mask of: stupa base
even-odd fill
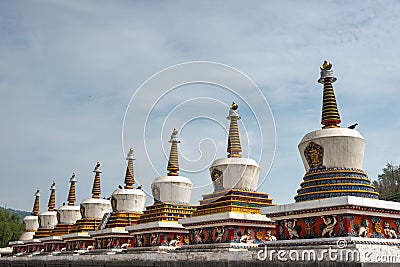
[[[188,232],[182,225],[177,222],[161,221],[156,221],[154,222],[144,223],[126,227],[126,229],[133,237],[133,247],[166,246],[179,247],[189,242]]]
[[[185,228],[189,230],[190,245],[201,244],[231,243],[250,244],[263,244],[270,239],[274,239],[275,229],[274,223],[268,218],[260,214],[253,214],[233,212],[225,212],[201,216],[189,217],[191,218],[180,219],[179,221]]]
[[[276,221],[277,240],[324,238],[337,237],[361,237],[383,239],[389,242],[399,237],[400,217],[400,203],[373,199],[349,196],[322,199],[283,205],[262,208],[261,212]]]
[[[133,245],[133,237],[127,232],[123,226],[119,228],[109,228],[101,230],[89,232],[90,236],[94,238],[95,240],[94,246],[95,250],[102,249],[127,249]]]

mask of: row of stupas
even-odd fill
[[[262,245],[268,247],[264,255],[257,253],[258,260],[278,261],[275,256],[266,253],[276,251],[294,251],[299,255],[310,255],[311,250],[319,260],[332,261],[326,254],[327,247],[344,249],[343,242],[351,248],[350,255],[365,255],[371,251],[378,253],[392,252],[400,256],[398,249],[400,242],[400,203],[378,200],[378,195],[362,168],[364,156],[365,140],[354,127],[340,128],[341,121],[333,86],[336,79],[330,62],[326,61],[322,64],[319,81],[323,86],[321,129],[305,134],[298,147],[306,172],[295,197],[295,204],[274,205],[268,195],[257,190],[260,167],[254,160],[242,157],[238,125],[240,118],[237,104],[233,103],[230,108],[228,117],[230,124],[228,139],[227,158],[216,159],[209,169],[215,191],[204,195],[198,206],[189,205],[192,184],[188,178],[179,176],[178,154],[177,146],[179,142],[176,129],[171,133],[171,150],[168,165],[168,175],[156,178],[152,185],[154,203],[143,211],[145,196],[140,189],[134,189],[133,162],[132,150],[128,156],[128,165],[124,189],[116,190],[111,197],[111,201],[99,199],[100,165],[95,166],[96,177],[93,188],[93,198],[82,201],[80,211],[82,218],[74,217],[74,222],[63,219],[61,215],[62,207],[54,212],[54,194],[55,188],[53,183],[47,212],[39,213],[38,200],[40,192],[36,193],[35,203],[32,215],[25,218],[26,231],[19,241],[11,243],[15,253],[30,253],[35,251],[80,250],[90,247],[96,251],[110,250],[125,247],[134,250],[144,247],[176,246],[181,243],[187,249],[211,248],[216,249],[236,247],[247,249]],[[76,213],[77,207],[73,206],[75,198],[71,197],[68,207]],[[358,261],[379,262],[370,258],[359,258]],[[60,218],[53,219],[57,212]],[[75,185],[72,177],[71,188]],[[60,224],[70,224],[61,228]],[[307,260],[300,257],[299,261]],[[343,258],[339,261],[348,261]]]
[[[178,146],[180,142],[177,129],[173,130],[170,141],[171,145],[166,176],[156,177],[151,185],[154,204],[145,208],[146,195],[140,187],[135,188],[133,148],[131,148],[127,157],[127,167],[124,182],[125,186],[114,191],[109,199],[101,198],[100,176],[102,172],[98,161],[94,170],[95,174],[92,191],[92,197],[84,200],[76,207],[76,178],[74,172],[70,180],[70,188],[68,196],[68,204],[55,209],[55,182],[51,186],[48,210],[39,213],[39,189],[35,195],[35,201],[32,215],[24,218],[25,230],[19,241],[11,242],[14,252],[18,254],[63,251],[105,250],[152,246],[174,246],[219,243],[237,243],[258,245],[273,236],[275,227],[271,220],[260,213],[261,207],[273,204],[267,193],[257,192],[260,168],[256,161],[248,158],[242,158],[238,123],[240,119],[237,103],[232,103],[227,117],[230,121],[227,150],[227,158],[216,159],[209,170],[214,187],[214,193],[204,195],[198,207],[190,204],[191,193],[193,185],[189,178],[179,175]]]

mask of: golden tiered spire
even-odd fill
[[[134,179],[134,172],[133,161],[135,160],[133,150],[133,148],[130,148],[129,152],[126,159],[128,160],[128,164],[127,168],[124,182],[125,184],[124,188],[127,189],[133,189],[135,180]]]
[[[242,158],[241,154],[242,150],[241,148],[239,132],[237,120],[241,119],[238,113],[237,108],[238,110],[238,106],[234,101],[230,107],[229,116],[226,118],[230,120],[230,125],[228,139],[227,151],[228,153],[227,158],[236,157]]]
[[[55,186],[55,182],[53,180],[50,190],[51,192],[48,204],[48,211],[54,211],[55,207],[55,190],[56,190]]]
[[[100,162],[97,162],[95,168],[93,172],[95,172],[95,176],[93,184],[92,193],[92,198],[94,198],[99,199],[100,197],[101,192],[100,183],[100,173],[102,173],[102,171],[100,169]]]
[[[73,172],[71,177],[70,180],[70,186],[68,198],[68,205],[70,206],[74,206],[76,201],[75,185],[76,183],[75,173]]]
[[[324,85],[323,98],[323,102],[321,124],[324,126],[321,128],[338,128],[341,121],[332,84],[334,82],[337,80],[333,75],[332,67],[332,63],[325,60],[323,64],[320,69],[321,69],[321,76],[318,82]]]
[[[175,127],[171,135],[171,139],[169,141],[171,144],[171,146],[169,158],[167,169],[168,173],[167,175],[170,176],[178,176],[179,174],[178,154],[177,144],[180,143],[180,142],[177,135],[178,133],[178,131]]]
[[[40,196],[40,189],[38,188],[35,194],[35,199],[32,212],[31,215],[36,216],[38,216],[39,212]]]

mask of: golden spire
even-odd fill
[[[337,80],[333,75],[332,67],[332,63],[325,60],[323,64],[320,69],[321,69],[321,76],[318,82],[324,85],[323,98],[323,102],[321,124],[324,126],[321,128],[338,128],[341,121],[332,84],[334,82]]]
[[[35,199],[33,209],[31,215],[36,216],[38,216],[39,212],[40,196],[40,189],[38,188],[34,196],[35,196]]]
[[[178,131],[175,127],[171,135],[171,139],[169,141],[171,144],[171,146],[169,158],[167,169],[168,173],[167,175],[170,176],[178,176],[179,174],[178,154],[177,144],[180,143],[180,142],[177,135],[178,133]]]
[[[55,186],[55,182],[53,180],[50,190],[51,192],[48,204],[48,211],[54,211],[55,207],[55,190],[56,190]]]
[[[128,165],[126,171],[125,179],[124,182],[125,184],[124,188],[127,189],[133,189],[134,187],[134,172],[133,161],[135,160],[133,150],[133,148],[130,148],[129,152],[126,159],[128,160]]]
[[[234,101],[230,107],[229,116],[226,118],[230,120],[230,125],[228,139],[227,151],[228,153],[227,158],[236,157],[242,158],[241,154],[242,150],[241,148],[239,132],[238,125],[237,121],[241,119],[238,113],[237,108],[238,110],[238,106]]]
[[[68,198],[68,205],[70,206],[74,206],[76,201],[75,185],[76,183],[75,173],[73,172],[72,171],[72,175],[70,179],[70,186]]]
[[[93,184],[92,193],[92,198],[96,198],[99,199],[100,197],[101,192],[100,183],[100,173],[102,173],[102,171],[100,169],[100,162],[97,162],[95,168],[93,172],[95,172],[95,176]]]

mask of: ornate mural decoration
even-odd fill
[[[156,184],[152,184],[152,191],[153,197],[155,202],[160,202],[160,189]]]
[[[369,227],[370,223],[368,219],[364,218],[365,219],[362,219],[360,224],[355,224],[354,227],[356,231],[356,235],[360,237],[369,237],[370,233],[369,235],[370,228]]]
[[[213,168],[211,175],[212,180],[215,188],[217,191],[225,189],[223,187],[223,172],[217,169],[218,168]]]
[[[337,220],[336,215],[331,215],[333,216],[321,216],[322,220],[323,220],[324,224],[320,224],[320,228],[322,232],[321,237],[333,237],[334,235],[334,228],[337,223]]]
[[[112,210],[115,211],[117,211],[117,200],[114,195],[113,197],[112,195],[111,202]]]
[[[387,221],[385,221],[384,224],[383,233],[384,231],[385,236],[387,236],[387,238],[392,239],[397,239],[398,237],[397,232],[396,234],[396,230],[395,228],[391,228],[390,223]]]
[[[276,236],[273,235],[271,230],[267,230],[266,233],[266,241],[275,241],[277,240]]]
[[[313,142],[312,142],[305,148],[304,153],[304,154],[310,168],[313,169],[319,168],[323,166],[323,154],[324,152],[323,147]]]
[[[290,220],[284,220],[284,225],[287,230],[289,234],[289,239],[299,238],[300,237],[299,234],[301,230],[301,227],[298,225],[296,226],[297,219],[294,219]]]
[[[82,205],[80,205],[80,211],[82,218],[85,218],[85,207]]]
[[[224,242],[223,236],[224,236],[225,231],[225,227],[223,226],[219,227],[215,227],[215,243],[220,243]]]
[[[238,231],[237,233],[239,237],[239,242],[242,243],[249,243],[251,239],[251,229],[244,229],[243,233],[242,231]]]

